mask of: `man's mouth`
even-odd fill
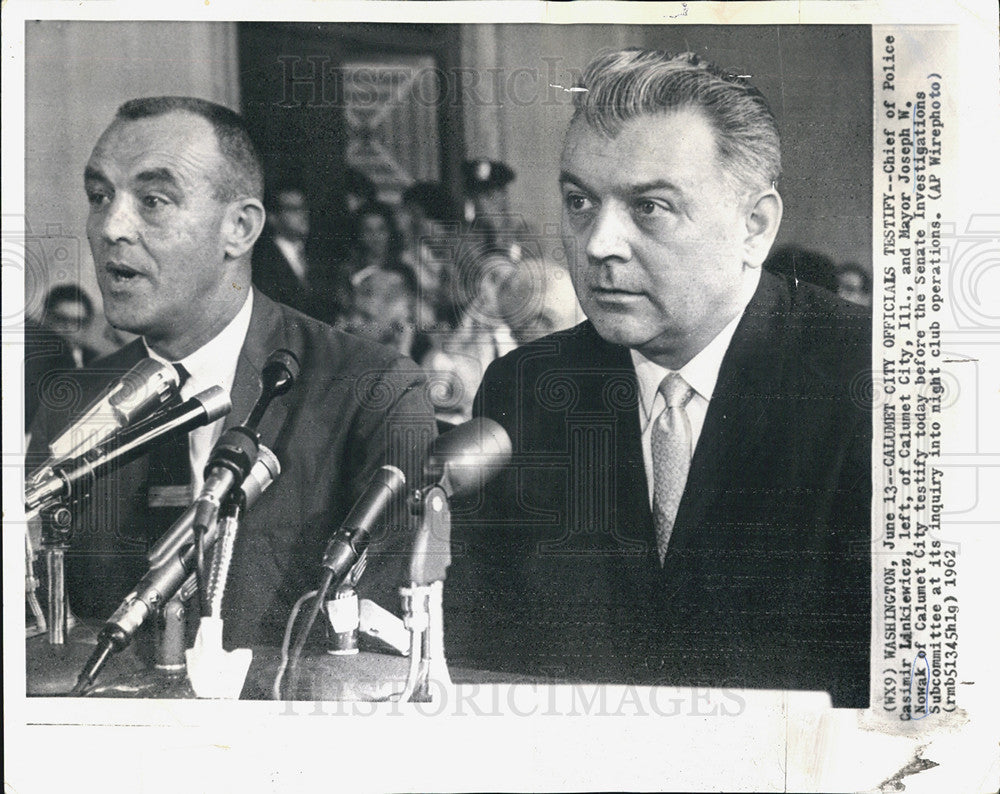
[[[591,287],[591,291],[595,298],[600,299],[610,299],[608,300],[635,298],[640,297],[644,294],[643,291],[627,289],[619,287],[608,287],[595,285]]]
[[[109,262],[105,265],[105,269],[111,278],[113,284],[124,284],[129,282],[139,275],[141,275],[139,271],[124,264],[113,262]]]

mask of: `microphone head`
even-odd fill
[[[231,411],[232,406],[230,395],[222,388],[218,386],[213,386],[191,397],[191,400],[201,403],[206,415],[203,425],[208,425],[225,416]]]
[[[171,366],[146,357],[111,383],[62,433],[49,443],[50,459],[46,465],[50,466],[69,458],[78,456],[109,439],[118,431],[146,418],[176,394],[178,382],[176,370]]]
[[[280,474],[281,468],[278,458],[267,446],[259,445],[257,458],[242,484],[242,489],[246,498],[247,509],[249,509]]]
[[[286,349],[276,349],[266,359],[262,372],[262,383],[264,391],[276,396],[286,393],[291,387],[299,375],[300,367],[297,356],[291,351]]]
[[[125,423],[135,420],[138,414],[151,407],[157,407],[169,397],[179,386],[179,379],[176,369],[170,365],[151,358],[145,358],[139,362],[119,379],[117,386],[109,396],[108,403],[122,418]]]
[[[494,476],[509,460],[512,453],[511,441],[503,427],[493,420],[486,418],[477,418],[458,426],[439,437],[434,443],[424,468],[425,481],[439,483],[450,497],[475,488]]]
[[[380,467],[373,475],[370,481],[370,486],[377,484],[381,484],[389,490],[393,496],[398,495],[402,490],[406,483],[406,478],[404,474],[398,467],[386,464]]]

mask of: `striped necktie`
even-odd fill
[[[671,373],[664,378],[659,387],[659,391],[664,397],[666,406],[654,422],[651,436],[654,488],[653,515],[660,563],[664,562],[678,507],[685,487],[691,458],[692,434],[685,407],[695,393],[678,373]]]

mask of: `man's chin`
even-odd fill
[[[639,328],[632,327],[632,324],[619,317],[610,318],[596,313],[589,317],[597,332],[604,340],[612,344],[620,345],[632,348],[640,346],[649,340],[649,332]]]
[[[109,307],[107,303],[105,305],[105,317],[108,324],[116,331],[124,332],[137,335],[143,335],[145,332],[145,325],[136,313],[124,311],[118,311],[113,307]]]

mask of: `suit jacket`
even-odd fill
[[[412,484],[436,430],[421,371],[415,364],[381,346],[347,335],[255,293],[250,327],[238,360],[227,427],[244,422],[259,393],[260,367],[275,348],[287,348],[298,354],[302,372],[291,390],[271,403],[260,425],[261,441],[275,452],[283,469],[278,479],[245,516],[237,539],[223,610],[227,645],[277,644],[295,599],[317,586],[324,546],[380,464],[391,463],[401,468]],[[72,609],[82,617],[107,618],[146,570],[145,553],[157,537],[150,537],[147,486],[148,454],[95,482],[91,496],[80,501],[71,549],[67,556],[67,585]],[[92,367],[67,374],[66,405],[40,413],[31,443],[36,453],[110,382],[146,355],[142,342],[138,340]],[[398,587],[402,583],[409,536],[400,510],[376,531],[358,593],[398,612]]]
[[[51,389],[52,382],[58,383],[65,373],[77,369],[70,344],[65,338],[50,331],[32,320],[26,319],[24,329],[25,428],[30,428],[33,418],[41,406],[54,399],[58,400],[58,394],[53,395]]]
[[[659,564],[640,439],[638,385],[628,349],[605,342],[589,322],[523,347],[492,364],[477,396],[475,413],[500,421],[512,439],[515,457],[483,493],[458,510],[445,601],[449,660],[453,663],[526,675],[613,682],[695,686],[827,689],[836,705],[866,706],[869,696],[871,417],[863,396],[870,373],[870,317],[819,289],[764,274],[726,353],[691,466],[663,567]]]

